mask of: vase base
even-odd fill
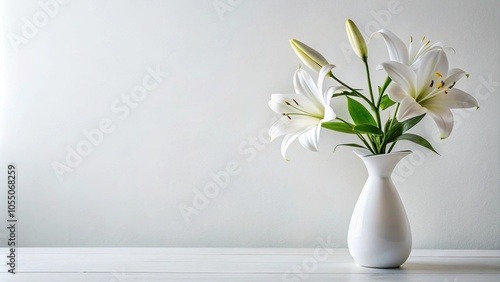
[[[359,265],[366,268],[382,269],[395,269],[400,268],[400,265],[396,266],[373,266]]]

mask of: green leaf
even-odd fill
[[[386,139],[384,143],[390,143],[395,141],[397,137],[401,136],[403,133],[403,131],[402,124],[396,120],[394,120],[392,127],[387,131],[386,129],[387,135],[386,133],[385,139]]]
[[[389,132],[389,127],[391,124],[392,119],[390,117],[386,122],[384,126],[384,132]]]
[[[402,122],[394,121],[392,126],[388,131],[387,129],[388,123],[389,125],[390,120],[387,121],[386,126],[386,144],[389,143],[394,142],[397,138],[410,129],[420,122],[425,115],[424,113],[423,115],[417,116],[409,119]]]
[[[345,144],[340,144],[336,146],[335,145],[334,151],[335,153],[335,150],[338,148],[336,147],[342,146],[346,146],[365,149],[367,148],[365,147],[355,143],[347,143]]]
[[[413,134],[409,133],[404,133],[406,134],[403,134],[396,139],[396,141],[400,141],[404,140],[413,142],[414,143],[424,147],[430,150],[439,155],[439,154],[426,139],[418,135]]]
[[[389,98],[389,96],[388,95],[384,95],[381,100],[380,105],[381,109],[384,110],[390,107],[395,104],[397,103],[393,101]]]
[[[355,134],[355,133],[352,128],[355,125],[351,125],[351,126],[345,123],[341,122],[323,122],[322,125],[322,127],[339,132],[351,134]]]
[[[403,132],[403,133],[407,131],[413,127],[421,121],[425,115],[426,114],[422,114],[422,115],[411,118],[402,122],[401,121]]]
[[[383,131],[378,128],[378,127],[368,124],[359,124],[354,127],[354,130],[358,131],[358,132],[366,134],[383,135]]]
[[[333,94],[332,97],[332,98],[342,96],[356,96],[356,93],[352,91],[341,91],[343,92]]]
[[[347,97],[348,105],[348,110],[351,117],[355,124],[367,124],[375,126],[377,126],[376,122],[372,115],[367,109],[365,109],[367,108],[357,101],[351,98]]]

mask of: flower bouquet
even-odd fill
[[[363,94],[360,89],[352,87],[339,78],[333,70],[335,66],[329,63],[321,54],[305,44],[295,39],[290,40],[291,46],[301,61],[312,70],[318,73],[317,84],[308,72],[299,67],[293,78],[295,94],[272,94],[269,105],[272,110],[283,116],[272,125],[269,132],[272,140],[284,135],[281,150],[282,155],[286,160],[286,152],[290,144],[297,138],[302,146],[313,151],[318,151],[320,130],[324,128],[347,134],[353,134],[359,139],[360,143],[339,144],[339,146],[348,146],[366,149],[373,155],[390,153],[398,141],[410,141],[436,152],[430,143],[421,136],[406,132],[428,115],[435,121],[443,140],[449,136],[453,127],[453,116],[450,109],[478,107],[478,102],[474,97],[455,87],[460,78],[469,77],[463,70],[456,68],[449,69],[447,55],[441,42],[431,45],[424,37],[419,42],[415,42],[410,38],[409,48],[391,31],[383,29],[375,33],[382,36],[387,46],[390,60],[382,63],[377,67],[387,72],[387,78],[377,91],[373,90],[368,62],[368,50],[360,31],[351,20],[347,20],[346,27],[349,40],[354,51],[361,59],[365,66],[367,81],[367,94]],[[350,119],[338,116],[330,104],[332,99],[347,98],[347,106]],[[324,89],[324,80],[328,77],[336,81],[339,85]],[[381,112],[392,109],[393,114],[384,121]]]
[[[347,20],[346,27],[349,40],[354,51],[364,64],[367,84],[364,92],[339,79],[332,65],[318,51],[295,39],[290,40],[291,46],[301,61],[312,70],[318,73],[318,78],[316,83],[309,73],[299,67],[293,78],[295,94],[272,94],[269,105],[272,110],[283,116],[271,126],[269,133],[272,140],[280,136],[284,136],[281,147],[282,156],[286,159],[286,152],[291,143],[297,138],[302,146],[313,151],[318,151],[320,132],[322,128],[356,136],[360,142],[336,145],[355,147],[355,152],[365,163],[369,175],[354,209],[349,227],[348,242],[349,251],[357,263],[363,266],[385,268],[398,267],[407,260],[411,251],[412,240],[410,227],[404,206],[390,177],[393,170],[399,161],[412,151],[393,152],[394,146],[400,141],[410,141],[437,153],[432,146],[424,137],[408,132],[427,115],[435,121],[443,140],[450,135],[454,122],[451,109],[478,107],[477,99],[467,93],[456,88],[457,83],[461,78],[469,76],[463,70],[456,68],[450,69],[444,45],[439,42],[431,45],[424,37],[418,42],[414,42],[411,37],[408,48],[393,32],[383,29],[373,34],[382,37],[386,43],[390,60],[381,63],[377,68],[386,71],[387,77],[383,84],[374,91],[372,84],[368,62],[368,50],[363,37],[357,27],[351,20]],[[339,117],[331,105],[333,99],[346,99],[347,111],[350,117]],[[325,88],[325,78],[332,78],[338,85]],[[382,115],[387,110],[390,114]]]

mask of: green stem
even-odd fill
[[[369,67],[368,63],[367,58],[363,58],[363,61],[364,63],[367,76],[368,86],[371,99],[371,102],[372,108],[374,111],[376,115],[377,121],[377,123],[380,129],[382,129],[381,118],[380,116],[379,105],[375,106],[375,102],[373,92]]]
[[[342,85],[350,90],[354,93],[355,93],[357,97],[359,97],[363,99],[373,108],[375,107],[374,103],[368,99],[362,94],[348,85],[346,84],[335,76],[331,71],[330,73],[332,78]]]
[[[367,57],[363,57],[363,60],[365,67],[367,78],[369,91],[371,99],[371,102],[372,108],[375,113],[377,121],[377,124],[380,130],[383,130],[380,114],[379,106],[381,98],[379,97],[377,105],[375,106],[376,103],[374,97],[372,86],[371,79]],[[381,153],[381,144],[378,143],[380,142],[375,142],[375,140],[372,140],[372,144],[374,144],[376,149],[376,153]]]
[[[391,121],[391,123],[389,127],[389,131],[391,127],[392,128],[394,121],[395,119],[396,121],[396,117],[399,109],[400,104],[398,103],[396,107],[396,109],[393,117]],[[395,145],[396,145],[397,141],[394,141],[391,145],[388,151],[388,153],[392,153],[391,152]]]
[[[377,105],[377,108],[380,108],[381,100],[382,102],[382,97],[385,91],[389,85],[392,81],[392,79],[388,76],[385,81],[381,89]]]
[[[344,123],[350,127],[355,133],[358,137],[365,145],[368,150],[373,154],[375,154],[375,152],[371,147],[364,137],[358,132],[356,130],[355,131],[353,126],[352,126],[346,121],[341,118],[337,117],[336,119]]]
[[[398,141],[396,141],[392,143],[388,151],[388,153],[392,153],[391,152],[393,148],[397,142]]]
[[[371,143],[373,148],[376,150],[373,150],[380,153],[380,151],[377,141],[375,139],[376,137],[369,135],[367,135],[369,140],[370,140]]]
[[[332,98],[343,96],[353,96],[357,97],[358,95],[347,93],[336,93],[338,94],[334,94],[333,93]]]
[[[371,80],[367,58],[363,58],[363,61],[364,63],[367,76],[368,84],[369,91],[371,100],[373,105],[375,105],[375,102],[372,87]]]
[[[395,119],[396,121],[397,114],[400,106],[399,102],[396,107],[396,109],[394,113],[394,115],[391,121],[391,123],[389,127],[389,129],[393,127],[392,126],[394,122]]]

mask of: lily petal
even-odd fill
[[[271,94],[271,99],[268,103],[269,107],[275,112],[281,114],[288,111],[286,104],[283,102],[287,100],[291,100],[298,95],[294,94]]]
[[[300,143],[304,148],[317,152],[319,149],[319,138],[320,134],[321,124],[318,124],[318,125],[308,130],[298,137]]]
[[[395,34],[390,31],[385,29],[382,29],[374,33],[381,34],[387,46],[388,51],[390,60],[399,62],[405,65],[409,65],[409,56],[408,51],[406,46]]]
[[[442,72],[448,72],[448,66],[446,56],[443,52],[439,50],[435,50],[426,54],[421,60],[417,71],[418,83],[416,91],[421,95],[426,94],[432,93],[427,89],[432,81],[434,81],[433,84],[438,85],[444,78],[448,74]],[[417,97],[419,100],[426,97]],[[443,60],[443,55],[446,62],[446,64]],[[444,70],[443,65],[445,65],[445,69]]]
[[[293,118],[293,121],[285,117],[281,118],[272,125],[269,131],[269,136],[270,134],[272,140],[280,136],[285,135],[292,135],[296,133],[300,133],[309,128],[316,126],[319,123],[315,119],[303,116],[298,116]]]
[[[335,118],[336,120],[336,114],[332,108],[330,106],[326,106],[324,112],[324,117],[321,122],[325,122],[334,120]]]
[[[302,115],[306,113],[312,115],[323,116],[323,108],[325,107],[322,103],[318,104],[314,103],[301,95],[293,94],[272,94],[271,99],[268,103],[269,107],[275,112],[281,114],[285,113],[290,115],[295,114]]]
[[[458,81],[466,75],[465,71],[461,70],[463,69],[453,68],[455,69],[450,69],[448,72],[448,76],[445,80],[444,82],[445,82],[444,88],[449,88],[452,84],[454,87],[454,83]]]
[[[331,86],[325,91],[324,96],[325,101],[327,105],[329,105],[332,98],[332,95],[336,93],[345,91],[349,91],[350,90],[346,87],[342,86]]]
[[[402,87],[405,92],[410,94],[415,93],[415,87],[417,79],[417,76],[413,70],[409,66],[393,61],[388,61],[380,64],[382,67],[393,81]]]
[[[442,106],[435,104],[437,105],[427,106],[428,112],[431,117],[435,122],[440,132],[440,138],[443,139],[447,138],[450,135],[453,128],[454,122],[453,116],[451,110],[446,107]]]
[[[422,104],[427,107],[428,106],[440,105],[447,108],[451,109],[464,108],[469,108],[478,107],[478,101],[471,95],[459,89],[452,88],[454,89],[449,89],[447,94],[440,94],[433,97],[427,100]]]
[[[335,66],[336,65],[328,64],[324,66],[323,66],[320,71],[318,77],[317,89],[323,89],[323,86],[325,78],[329,75],[331,71]],[[324,100],[324,97],[323,98]]]
[[[303,132],[298,132],[298,133],[286,135],[284,137],[281,146],[281,153],[284,159],[287,160],[288,160],[286,156],[286,152],[293,141],[299,137],[302,133]]]
[[[272,141],[280,136],[287,134],[289,131],[290,133],[290,127],[287,121],[285,120],[287,119],[286,117],[282,117],[274,123],[273,124],[270,128],[269,130],[269,134],[271,138],[271,142]]]
[[[306,71],[302,69],[298,69],[295,73],[293,81],[296,93],[300,94],[305,96],[312,101],[315,101],[315,104],[322,105],[321,96],[319,96],[318,89],[311,76]]]
[[[421,115],[425,113],[426,113],[426,109],[423,107],[418,103],[417,103],[413,97],[408,96],[401,101],[399,110],[397,114],[397,117],[398,121],[403,121],[413,117]]]
[[[324,79],[334,66],[329,64],[321,68],[317,86],[308,73],[300,69],[295,72],[294,78],[295,94],[272,94],[271,99],[268,103],[270,108],[274,111],[283,115],[283,117],[273,124],[269,131],[272,141],[279,136],[284,135],[281,148],[282,155],[286,160],[286,152],[291,143],[298,138],[301,145],[306,148],[314,151],[318,151],[319,143],[319,134],[323,122],[336,119],[336,114],[329,104],[331,99],[331,95],[336,88],[331,88],[323,92],[323,85]]]
[[[387,89],[386,91],[390,99],[396,102],[400,102],[406,98],[407,97],[409,97],[401,87],[397,84],[390,84]]]
[[[423,46],[423,48],[419,46],[419,50],[413,50],[413,46],[410,44],[409,52],[410,56],[409,60],[411,65],[415,65],[418,64],[422,57],[426,53],[435,50],[444,50],[446,51],[450,49],[453,50],[453,49],[448,47],[444,47],[442,43],[441,42],[437,42],[431,46]]]
[[[282,142],[281,151],[282,155],[286,160],[286,152],[291,143],[300,136],[309,131],[317,127],[318,123],[312,119],[305,117],[298,117],[300,118],[295,118],[293,122],[289,121],[288,128],[283,131],[287,131]],[[310,148],[305,146],[301,143],[305,148]],[[317,141],[319,143],[319,136]]]

